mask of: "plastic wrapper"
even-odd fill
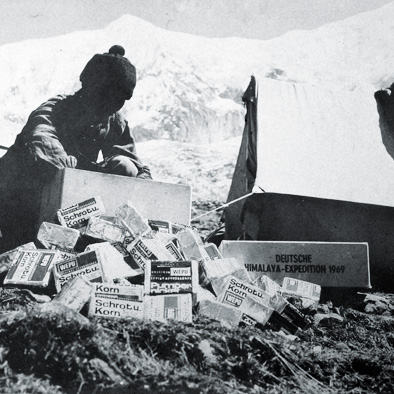
[[[145,294],[163,294],[186,293],[196,293],[198,284],[198,265],[196,261],[147,261],[145,268]]]
[[[244,278],[245,281],[250,281],[250,278],[244,266],[237,261],[236,259],[232,258],[228,258],[224,259],[213,259],[215,260],[208,259],[201,261],[200,264],[201,276],[200,281],[202,285],[207,285],[216,279],[221,279],[238,271],[239,271],[241,277],[238,279]]]
[[[49,249],[60,248],[64,250],[69,251],[73,250],[78,240],[80,233],[78,230],[47,222],[43,222],[40,227],[37,236],[38,241],[46,248]]]
[[[62,288],[60,292],[54,297],[53,301],[57,301],[70,308],[78,312],[89,302],[91,297],[93,293],[93,284],[88,281],[83,277],[77,277],[68,281]]]
[[[226,285],[219,296],[218,301],[240,309],[244,313],[263,325],[267,322],[273,310],[269,305],[270,301],[270,296],[262,290],[246,282],[243,282],[232,276],[227,279]]]
[[[126,227],[134,238],[138,236],[143,235],[151,231],[150,227],[147,220],[143,218],[131,202],[127,201],[126,203],[121,206],[116,210],[115,214],[121,224]]]
[[[178,238],[184,255],[187,260],[198,260],[196,261],[210,260],[210,259],[204,247],[203,242],[201,238],[193,229],[186,228],[176,233],[177,238]]]
[[[59,261],[64,260],[68,260],[76,257],[78,253],[74,251],[66,250],[56,247],[51,249],[52,250],[57,250],[59,253],[59,257],[60,255]]]
[[[59,255],[57,251],[43,250],[38,249],[24,250],[19,249],[16,254],[13,260],[10,268],[4,280],[4,284],[24,285],[33,286],[46,287],[48,286],[52,267],[58,261]]]
[[[251,283],[250,277],[248,273],[244,267],[231,273],[218,278],[214,279],[210,282],[210,284],[214,292],[217,296],[221,293],[226,284],[229,277],[232,276],[243,282]],[[201,276],[200,279],[201,281]]]
[[[210,318],[218,321],[226,325],[234,326],[238,326],[242,320],[243,314],[241,310],[226,304],[220,303],[216,301],[204,300],[199,303],[199,313]]]
[[[313,283],[308,282],[293,278],[285,277],[283,280],[282,288],[281,291],[283,295],[295,295],[303,298],[307,298],[312,300],[318,303],[320,299],[321,291],[321,286]]]
[[[111,243],[111,245],[122,255],[123,259],[128,266],[129,266],[133,273],[131,276],[139,275],[143,273],[143,271],[140,267],[134,260],[124,245],[118,242]]]
[[[269,306],[279,313],[281,313],[287,304],[286,299],[281,295],[280,290],[281,292],[281,287],[275,282],[267,276],[263,275],[254,281],[253,284],[260,288],[266,292],[271,296]]]
[[[128,233],[126,228],[102,219],[101,217],[93,217],[89,219],[85,232],[86,235],[99,239],[111,242],[118,242],[123,243],[125,238]]]
[[[85,279],[91,282],[103,282],[103,272],[99,256],[95,250],[79,253],[76,257],[71,259],[62,261],[55,263],[53,269],[56,289],[59,293],[68,280],[69,280],[79,276],[85,276]]]
[[[131,286],[121,286],[105,284],[96,284],[94,290],[92,298],[89,307],[89,316],[122,318],[143,318],[143,309],[144,305],[142,301],[143,287],[137,285]]]
[[[32,242],[28,242],[30,243],[24,244],[22,245],[17,248],[14,249],[6,252],[0,255],[0,273],[6,272],[10,269],[12,262],[16,256],[18,251],[21,249],[36,249],[36,245]]]
[[[138,267],[137,269],[133,269],[125,260],[123,255],[112,245],[108,242],[103,242],[89,245],[84,251],[89,251],[93,250],[97,252],[100,258],[100,261],[103,272],[103,282],[113,282],[114,279],[135,276],[141,274],[142,270]]]
[[[66,208],[59,209],[57,212],[58,219],[60,224],[64,226],[78,229],[83,230],[86,226],[90,217],[99,216],[105,212],[104,204],[99,196],[96,196],[82,202],[78,203]]]
[[[207,243],[203,245],[208,255],[211,260],[223,259],[223,257],[216,245],[212,243]]]
[[[270,296],[274,296],[276,293],[280,293],[282,287],[266,275],[262,275],[262,276],[258,278],[253,281],[253,284],[267,292]]]
[[[172,295],[167,295],[145,296],[144,299],[144,319],[165,322],[168,320],[174,320],[184,322],[192,322],[192,294],[174,294]]]
[[[212,301],[216,301],[216,296],[210,291],[199,285],[197,286],[196,297],[196,303],[207,300]]]
[[[130,254],[134,260],[140,267],[143,271],[145,268],[146,262],[150,260],[175,261],[175,259],[162,243],[155,239],[150,239],[138,237],[134,242],[127,246],[127,250]]]

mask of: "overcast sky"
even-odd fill
[[[282,34],[289,30],[315,28],[325,23],[343,19],[357,13],[375,9],[394,0],[0,0],[1,27],[0,32],[0,45],[32,38],[40,38],[60,35],[75,31],[101,29],[124,14],[135,15],[151,22],[157,26],[172,30],[213,37],[233,36],[263,39],[271,38]]]

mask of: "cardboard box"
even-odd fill
[[[271,298],[270,295],[263,290],[249,283],[240,280],[235,277],[230,275],[227,280],[224,288],[218,299],[219,302],[223,302],[227,301],[232,303],[235,306],[239,306],[245,298],[250,297],[268,306]]]
[[[140,267],[144,271],[146,263],[150,260],[175,261],[175,259],[172,255],[159,240],[155,239],[150,239],[139,237],[137,237],[132,243],[127,246],[127,250],[130,254],[134,260]]]
[[[103,284],[95,284],[95,288],[93,294],[89,307],[89,316],[107,317],[126,318],[143,318],[143,308],[142,295],[143,287],[138,285],[122,286],[111,285],[102,283]]]
[[[95,196],[83,201],[79,201],[79,202],[70,206],[63,206],[57,210],[57,216],[60,224],[67,227],[78,229],[84,228],[87,224],[90,217],[98,216],[105,213],[105,208],[100,196]]]
[[[115,216],[115,211],[121,204],[130,199],[143,217],[189,225],[191,209],[191,186],[145,180],[123,176],[72,169],[64,169],[57,172],[53,180],[44,187],[39,218],[39,223],[45,221],[52,222],[56,216],[56,211],[62,207],[67,207],[95,196],[100,196],[104,204],[107,216]]]
[[[165,322],[168,320],[174,320],[184,322],[192,322],[192,294],[176,294],[172,295],[167,295],[145,296],[144,299],[144,319],[155,320]]]
[[[147,261],[145,268],[145,294],[164,294],[187,293],[196,293],[198,284],[198,263],[195,261]]]
[[[321,286],[316,284],[291,278],[285,277],[282,284],[281,293],[284,295],[295,295],[301,297],[310,299],[317,302],[320,300],[321,290]]]
[[[57,251],[42,250],[38,249],[25,250],[19,249],[13,260],[10,268],[4,280],[4,284],[27,285],[34,286],[47,287],[50,279],[51,271],[53,264],[57,262],[59,255]]]
[[[270,300],[270,296],[262,290],[250,284],[243,282],[232,276],[231,275],[228,279],[226,284],[218,298],[219,302],[238,308],[246,315],[249,316],[260,324],[265,325],[272,313],[273,309],[269,306]]]
[[[90,217],[86,227],[85,234],[91,237],[102,240],[111,242],[118,242],[123,243],[125,238],[128,233],[126,228],[110,222],[99,217]]]
[[[103,270],[98,255],[95,251],[87,251],[79,254],[74,258],[55,263],[53,268],[56,290],[60,292],[65,283],[69,280],[79,276],[85,276],[85,278],[91,282],[102,282],[103,276]]]
[[[224,257],[233,257],[243,263],[253,280],[265,274],[273,280],[281,282],[285,276],[317,284],[327,287],[343,287],[370,288],[369,251],[367,243],[323,242],[295,242],[273,241],[223,241],[219,247]]]
[[[126,262],[122,253],[120,253],[118,249],[108,242],[102,242],[89,245],[86,247],[85,251],[95,251],[98,255],[101,267],[103,274],[103,282],[112,282],[116,279],[130,277],[142,274],[142,270],[139,269],[135,270]]]
[[[242,319],[243,313],[242,311],[232,306],[217,302],[217,301],[204,300],[199,303],[199,313],[202,315],[218,321],[222,323],[227,324],[233,326],[238,326]]]
[[[78,312],[89,302],[93,293],[93,284],[89,282],[82,276],[71,279],[66,282],[59,293],[54,297],[53,301],[61,303],[69,308],[74,310]]]
[[[40,227],[37,236],[38,241],[47,249],[56,249],[60,248],[66,250],[72,250],[75,246],[81,233],[78,230],[47,222],[43,222]]]
[[[29,242],[29,243],[21,245],[19,247],[6,252],[0,255],[0,274],[9,270],[15,257],[20,249],[36,249],[36,247],[34,243],[33,242]]]
[[[117,208],[115,214],[119,223],[128,229],[128,232],[135,238],[143,235],[149,233],[151,229],[148,223],[148,220],[143,217],[131,201],[128,201]]]

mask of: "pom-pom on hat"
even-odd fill
[[[136,69],[132,63],[125,57],[125,51],[123,47],[119,45],[114,45],[109,49],[108,53],[100,54],[95,54],[85,67],[80,76],[80,80],[83,88],[89,86],[109,86],[116,87],[118,91],[124,93],[125,99],[129,99],[132,97],[133,91],[136,85]]]

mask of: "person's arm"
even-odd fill
[[[68,155],[58,137],[58,133],[52,122],[51,118],[52,112],[50,106],[46,106],[44,104],[30,115],[29,119],[21,134],[21,139],[19,143],[24,145],[27,150],[27,154],[40,166],[47,168],[61,169],[64,168],[75,168],[77,164],[77,160],[74,156]]]
[[[152,179],[151,173],[149,167],[143,164],[137,155],[135,140],[126,120],[117,113],[111,122],[110,129],[105,138],[102,149],[103,159],[109,159],[112,157],[120,155],[128,157],[134,163],[138,170],[138,174],[137,177],[143,179]]]

